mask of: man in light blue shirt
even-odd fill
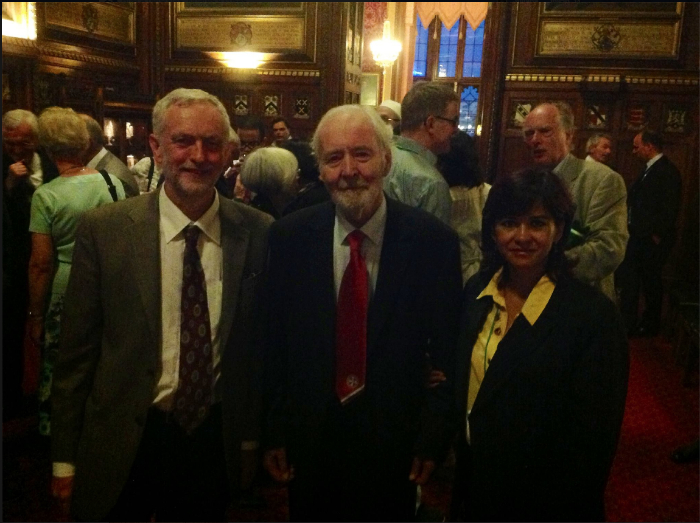
[[[460,103],[459,96],[447,86],[436,82],[419,82],[403,98],[402,107],[401,135],[397,139],[392,149],[393,160],[391,169],[383,184],[384,190],[388,196],[411,206],[421,208],[434,215],[447,224],[450,224],[451,199],[448,185],[435,166],[438,155],[449,151],[451,138],[458,128]]]

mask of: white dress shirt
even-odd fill
[[[200,228],[200,233],[197,245],[205,275],[213,351],[214,385],[218,382],[221,372],[221,357],[219,327],[221,313],[223,262],[221,243],[221,224],[219,214],[219,197],[217,192],[210,208],[194,224],[167,196],[162,188],[159,195],[161,274],[162,324],[161,370],[154,394],[154,405],[165,411],[171,410],[179,379],[181,302],[183,263],[185,244],[183,230],[192,223]],[[215,396],[215,401],[221,398]]]
[[[368,280],[370,285],[369,296],[371,302],[376,286],[387,215],[385,198],[382,194],[382,203],[375,213],[360,229],[366,236],[361,248],[369,276]],[[350,260],[350,248],[346,237],[357,228],[336,212],[334,231],[333,249],[334,273],[336,300],[338,297],[343,276]]]
[[[29,182],[36,190],[43,182],[43,175],[40,156],[36,153],[34,153],[32,159],[29,169],[32,172],[29,176]]]
[[[663,155],[663,153],[659,153],[652,158],[646,163],[646,171],[648,171],[654,163],[656,163]]]

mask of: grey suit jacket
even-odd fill
[[[116,156],[107,150],[107,154],[99,161],[95,167],[96,170],[104,169],[109,173],[120,179],[124,187],[127,197],[136,196],[140,195],[137,183],[133,175],[126,165]]]
[[[71,275],[66,293],[61,332],[61,344],[53,375],[52,461],[75,463],[76,469],[72,508],[75,516],[84,521],[101,520],[115,503],[126,482],[137,452],[148,411],[154,401],[154,388],[160,375],[161,295],[158,191],[115,203],[86,213],[78,226]],[[240,476],[241,442],[260,439],[261,328],[258,319],[267,255],[267,238],[271,217],[243,205],[221,197],[220,211],[223,258],[222,314],[220,324],[222,374],[217,386],[222,399],[225,451],[231,486],[235,488]]]
[[[568,154],[553,170],[565,184],[569,190],[576,206],[574,222],[590,229],[584,243],[567,251],[567,257],[578,261],[573,270],[574,277],[598,288],[615,302],[614,272],[623,260],[628,239],[626,198],[627,194],[624,181],[620,175],[603,164],[596,162],[587,162]]]

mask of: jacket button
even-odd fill
[[[500,327],[497,327],[494,331],[494,333],[498,336],[500,336],[502,331]]]

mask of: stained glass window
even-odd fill
[[[481,77],[481,68],[485,21],[482,21],[476,30],[472,29],[471,25],[467,23],[465,39],[463,70],[462,77]]]
[[[460,113],[459,124],[459,128],[471,135],[474,136],[476,129],[477,123],[478,93],[478,88],[473,86],[468,86],[463,89],[461,95]]]
[[[426,76],[428,45],[428,29],[423,26],[419,18],[418,17],[417,26],[417,33],[415,51],[415,55],[413,71],[413,75],[422,77]]]
[[[456,64],[457,60],[457,50],[459,34],[459,23],[455,23],[449,31],[443,23],[440,38],[440,44],[438,64],[438,77],[455,77]]]

